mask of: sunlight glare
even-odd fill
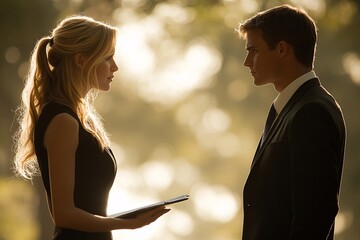
[[[220,52],[207,41],[203,39],[195,39],[186,46],[182,46],[165,33],[164,23],[161,17],[155,16],[144,17],[121,26],[119,28],[116,59],[120,69],[119,73],[122,77],[121,83],[129,89],[129,84],[133,86],[137,89],[137,94],[144,100],[165,105],[171,105],[181,100],[197,89],[206,88],[213,81],[212,77],[220,70],[222,63],[222,56]],[[170,49],[164,47],[158,42],[164,42]],[[166,59],[163,62],[159,59]]]
[[[160,3],[156,5],[154,12],[154,14],[162,18],[166,21],[170,21],[169,20],[174,22],[183,24],[191,22],[194,19],[195,15],[193,11],[192,12],[190,8],[185,8],[178,5],[179,4],[171,3]]]
[[[150,189],[154,189],[158,191],[167,189],[172,183],[174,180],[174,173],[173,168],[168,162],[156,160],[152,160],[144,163],[141,167],[141,171],[140,173],[143,177],[146,184]]]
[[[227,113],[222,110],[218,108],[209,108],[203,115],[202,123],[205,128],[208,132],[216,133],[220,133],[226,131],[229,127],[231,123],[231,119]]]
[[[238,209],[238,204],[236,199],[232,192],[224,186],[220,185],[216,186],[212,186],[205,184],[198,184],[193,188],[192,192],[193,200],[195,204],[195,209],[197,213],[203,220],[219,222],[227,222],[233,219],[237,213]]]
[[[193,231],[194,227],[194,222],[192,218],[188,213],[174,209],[172,210],[171,211],[171,215],[168,216],[168,226],[171,231],[178,235],[183,236],[189,235]]]
[[[207,87],[212,80],[211,77],[220,69],[221,63],[221,55],[216,50],[204,45],[201,43],[194,43],[188,47],[188,48],[182,56],[173,56],[172,61],[164,65],[163,69],[153,72],[152,76],[148,76],[149,81],[146,82],[146,84],[138,85],[141,97],[149,101],[164,104],[172,104],[177,102],[189,95],[194,90]]]
[[[135,195],[141,191],[142,184],[137,173],[134,169],[122,169],[116,176],[113,186],[110,191],[107,210],[108,214],[113,214],[113,213],[125,211],[137,207],[133,204],[142,203],[140,196]]]
[[[154,67],[156,61],[154,52],[148,46],[144,40],[146,37],[146,32],[143,30],[141,25],[136,23],[129,23],[119,28],[119,32],[117,40],[117,51],[116,57],[120,58],[117,62],[121,65],[121,70],[132,76],[138,80],[136,81],[145,80],[147,79],[142,76],[149,75]],[[147,26],[150,28],[152,26]]]
[[[343,62],[343,67],[346,73],[349,74],[350,77],[352,81],[356,84],[360,85],[360,60],[359,56],[355,53],[348,53],[343,56],[342,64]]]
[[[135,168],[133,169],[123,168],[117,175],[113,186],[110,192],[107,213],[112,214],[125,211],[136,208],[156,202],[161,200],[156,196],[154,191],[150,192],[144,189],[148,189],[147,187],[145,188],[142,182],[139,177],[140,173],[137,172]],[[157,236],[165,231],[166,227],[166,223],[165,219],[160,219],[149,226],[144,227],[136,230],[118,230],[112,231],[113,233],[114,240],[120,239],[135,240],[141,239],[146,240],[156,239]]]
[[[241,8],[243,12],[250,13],[256,12],[258,10],[259,6],[258,1],[254,0],[241,0],[240,3],[240,8]]]

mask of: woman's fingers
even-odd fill
[[[171,210],[172,209],[168,209],[164,208],[165,209],[160,209],[160,210],[151,215],[149,219],[152,219],[151,223],[153,221],[154,221],[163,215]]]
[[[140,227],[147,225],[155,221],[160,217],[166,213],[170,211],[170,209],[166,209],[165,206],[160,206],[149,211],[136,217],[134,220],[135,221],[137,226]]]

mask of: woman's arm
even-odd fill
[[[70,115],[65,112],[54,117],[47,128],[44,139],[44,144],[48,152],[49,172],[51,191],[51,206],[52,216],[56,226],[66,228],[90,232],[102,232],[117,229],[132,229],[141,227],[149,224],[168,211],[165,207],[160,207],[138,217],[138,218],[129,220],[105,217],[91,214],[81,209],[77,208],[74,204],[74,198],[73,194],[75,182],[75,155],[79,140],[78,137],[79,126],[77,121]]]

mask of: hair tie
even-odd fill
[[[54,43],[54,37],[51,37],[49,41],[49,46],[52,47]]]

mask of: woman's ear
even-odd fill
[[[84,56],[80,54],[76,54],[74,57],[74,61],[77,67],[81,69],[84,67],[86,60]]]

